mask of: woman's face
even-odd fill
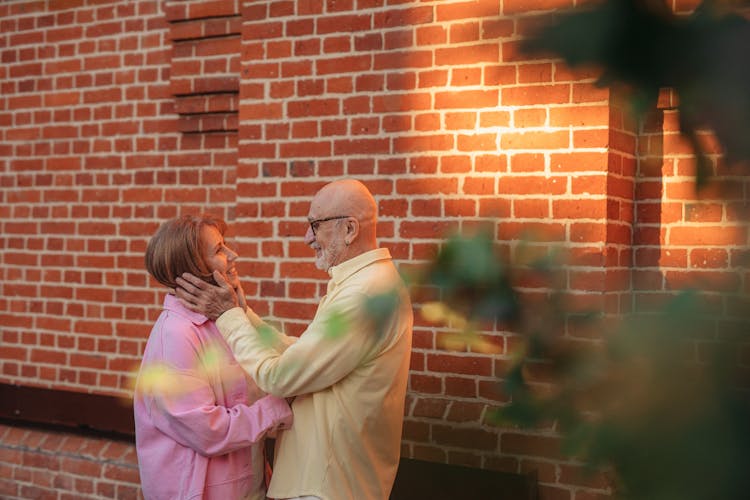
[[[223,237],[217,228],[209,225],[204,225],[201,229],[201,246],[203,254],[203,258],[211,271],[219,271],[231,285],[235,288],[239,286],[239,277],[235,266],[235,262],[238,256],[234,251],[227,247]]]

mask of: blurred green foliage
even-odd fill
[[[471,321],[484,321],[489,320],[512,321],[516,318],[519,308],[516,294],[509,280],[508,269],[497,252],[491,233],[481,230],[475,237],[467,238],[456,235],[446,240],[436,258],[430,263],[425,272],[429,278],[427,284],[441,291],[440,300]]]
[[[450,310],[464,315],[468,326],[495,320],[523,335],[525,342],[515,354],[502,383],[512,401],[495,414],[495,424],[555,428],[561,437],[562,452],[586,465],[592,471],[609,471],[616,498],[695,500],[747,498],[750,487],[750,409],[746,366],[742,372],[742,355],[747,363],[749,315],[731,318],[715,310],[715,298],[696,291],[683,291],[658,310],[612,318],[599,311],[570,311],[564,289],[555,289],[556,275],[565,271],[564,262],[550,254],[515,266],[493,249],[492,235],[481,233],[469,237],[451,237],[418,281],[421,286],[433,287]],[[544,300],[528,301],[513,285],[530,272],[550,285]],[[593,331],[595,338],[579,339],[574,332]]]
[[[603,71],[597,84],[624,89],[635,112],[639,115],[653,109],[662,88],[673,88],[679,96],[680,129],[691,143],[698,158],[697,184],[702,186],[709,172],[709,164],[698,136],[699,130],[712,130],[722,146],[727,164],[750,167],[750,85],[750,21],[734,12],[750,6],[749,0],[705,0],[690,15],[675,15],[664,0],[606,0],[575,9],[565,14],[548,16],[541,28],[527,38],[523,48],[532,53],[548,53],[561,58],[571,67],[585,65],[599,68]]]
[[[375,295],[369,296],[365,301],[364,307],[365,309],[365,316],[368,320],[373,322],[375,332],[378,337],[382,336],[385,332],[389,323],[393,319],[393,315],[397,312],[401,301],[401,297],[398,290],[390,290]]]
[[[415,282],[415,290],[431,290],[440,307],[416,297],[425,317],[462,331],[465,337],[486,326],[521,334],[525,342],[512,356],[510,368],[500,382],[512,401],[495,414],[497,425],[553,428],[559,434],[563,453],[610,478],[615,498],[646,500],[738,500],[750,497],[750,319],[747,297],[696,290],[679,291],[661,307],[614,317],[601,311],[572,309],[565,291],[565,263],[552,251],[536,259],[523,259],[524,251],[514,251],[516,263],[501,255],[491,233],[447,238],[438,254]],[[625,94],[637,117],[655,108],[660,90],[671,87],[677,93],[681,131],[693,145],[698,161],[696,186],[706,184],[711,167],[700,134],[706,130],[714,132],[728,166],[750,168],[750,21],[737,13],[750,6],[749,0],[705,0],[692,13],[676,15],[664,0],[604,0],[545,18],[535,33],[526,33],[525,51],[562,58],[569,66],[600,67],[598,85],[612,87]],[[530,300],[517,285],[531,277],[537,294],[546,289],[543,299]]]
[[[646,313],[634,313],[624,317],[614,326],[602,316],[592,315],[587,318],[601,334],[601,343],[588,345],[560,335],[558,325],[531,333],[527,343],[535,346],[533,355],[523,354],[507,375],[504,387],[514,402],[498,414],[498,423],[509,422],[532,427],[553,420],[563,438],[562,451],[581,460],[593,469],[612,467],[617,498],[640,499],[745,499],[750,487],[750,410],[747,391],[748,383],[741,367],[740,353],[747,348],[747,321],[728,322],[703,308],[704,298],[699,292],[683,291],[658,311]],[[534,388],[533,372],[540,364],[546,365],[552,389],[541,393]],[[718,323],[724,325],[719,339],[716,333]],[[558,317],[561,322],[567,315],[561,309]]]

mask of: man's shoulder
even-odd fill
[[[391,259],[385,260],[376,260],[362,267],[350,275],[347,279],[341,283],[345,286],[350,286],[354,288],[361,288],[365,290],[384,284],[397,284],[402,281],[397,269]]]

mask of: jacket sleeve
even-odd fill
[[[227,341],[237,360],[263,391],[282,397],[289,397],[318,391],[327,388],[343,378],[356,368],[373,348],[375,340],[371,330],[362,316],[362,302],[366,297],[360,293],[341,293],[333,300],[320,308],[312,322],[296,342],[279,353],[272,334],[257,330],[239,307],[224,313],[216,322],[218,328]]]
[[[285,427],[291,425],[292,413],[285,400],[272,396],[266,396],[250,405],[240,404],[229,407],[218,404],[207,375],[201,368],[200,352],[190,341],[190,333],[179,331],[180,335],[169,335],[165,352],[169,352],[169,358],[159,367],[157,379],[148,387],[146,397],[150,415],[155,426],[180,444],[206,456],[222,455],[257,442],[268,432],[278,427]]]
[[[265,322],[249,307],[244,311],[251,326],[262,338],[266,345],[276,350],[279,354],[298,340],[297,337],[286,335]],[[252,325],[259,325],[257,327]]]

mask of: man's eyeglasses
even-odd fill
[[[351,216],[341,215],[343,216],[336,216],[318,219],[313,220],[309,221],[310,227],[312,231],[314,236],[316,236],[317,231],[321,223],[333,220],[336,220],[348,218]]]

